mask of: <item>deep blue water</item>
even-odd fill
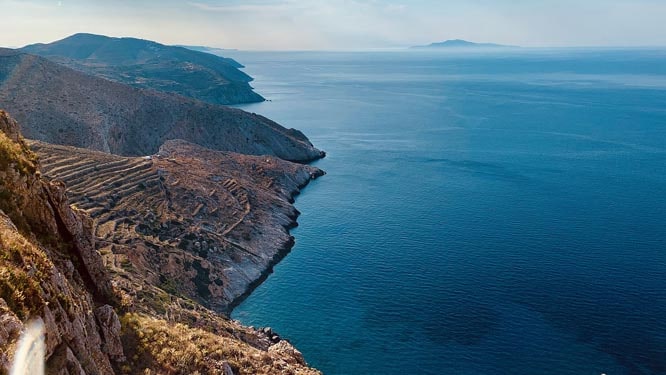
[[[297,200],[300,227],[293,231],[298,243],[270,277],[233,313],[233,317],[254,326],[271,326],[302,350],[308,362],[329,374],[666,374],[666,50],[543,51],[501,54],[451,55],[420,52],[332,53],[231,53],[255,79],[256,90],[272,101],[243,107],[305,132],[316,145],[329,153],[327,158],[315,164],[329,173],[310,185]]]

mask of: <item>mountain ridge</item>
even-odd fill
[[[52,43],[38,43],[19,48],[20,51],[41,56],[85,73],[141,88],[148,88],[164,92],[175,93],[214,104],[236,104],[258,102],[265,100],[248,85],[254,79],[240,70],[244,66],[233,59],[179,46],[170,46],[149,40],[127,37],[118,38],[86,33],[78,33]]]

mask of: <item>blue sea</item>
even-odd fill
[[[257,79],[252,85],[270,101],[241,107],[305,132],[329,156],[314,164],[329,173],[305,188],[295,204],[302,213],[293,250],[255,292],[232,313],[246,325],[271,326],[300,349],[309,363],[327,374],[414,374],[611,375],[666,374],[666,50],[567,50],[561,49],[462,54],[423,52],[229,52]]]

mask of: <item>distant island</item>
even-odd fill
[[[458,39],[453,40],[448,40],[441,42],[437,42],[422,46],[414,46],[410,49],[440,49],[449,48],[453,49],[468,48],[503,48],[514,47],[516,46],[511,46],[489,43],[476,43],[464,40]]]

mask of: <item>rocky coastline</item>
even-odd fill
[[[297,220],[300,215],[299,211],[295,209],[295,214],[289,218],[293,219],[290,223],[283,225],[283,229],[289,233],[289,239],[284,243],[277,246],[278,250],[272,259],[266,265],[261,272],[260,276],[248,284],[244,292],[230,302],[224,312],[225,315],[230,316],[234,308],[238,306],[254,292],[273,272],[274,267],[288,255],[295,245],[295,237],[290,234],[290,231],[299,225]],[[304,182],[295,189],[290,192],[290,203],[295,203],[295,198],[300,194],[302,190],[310,184],[310,182],[326,174],[323,170],[317,169],[310,179]]]
[[[237,275],[223,272],[253,265],[246,275],[260,275],[284,254],[272,246],[279,243],[283,252],[294,244],[288,231],[299,214],[289,203],[301,188],[324,172],[315,168],[278,159],[214,151],[182,141],[168,141],[156,156],[129,158],[82,149],[23,140],[16,125],[4,112],[0,114],[0,289],[0,373],[6,373],[21,330],[29,320],[40,319],[46,328],[46,367],[58,374],[216,373],[229,375],[252,374],[319,374],[317,370],[308,367],[300,352],[270,329],[253,329],[228,319],[221,312],[237,295],[227,292],[248,287],[249,283],[226,284]],[[206,218],[215,217],[218,207],[226,207],[218,244],[225,249],[202,251],[204,233],[215,234]],[[240,213],[236,204],[246,204],[249,209]],[[57,170],[64,171],[63,179],[55,178]],[[247,231],[267,231],[268,237]],[[160,277],[166,274],[173,278],[170,283]],[[206,201],[200,193],[207,192],[211,201]],[[211,202],[219,203],[215,208],[205,206]],[[225,303],[213,303],[219,295]]]

